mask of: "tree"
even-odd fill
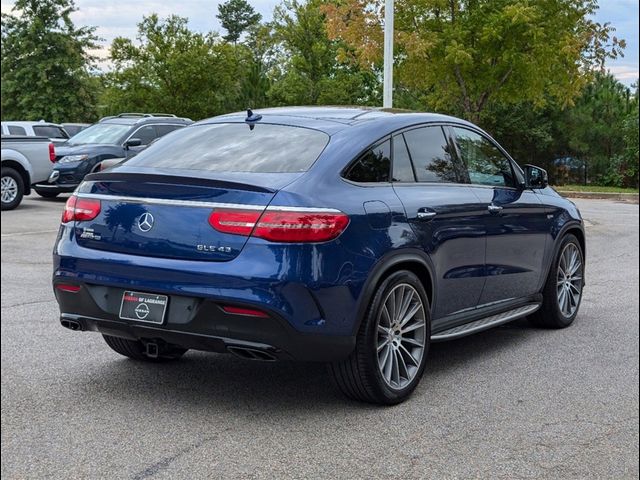
[[[95,27],[76,28],[70,18],[70,14],[76,10],[73,0],[17,0],[12,9],[20,15],[2,14],[1,99],[2,119],[37,120],[44,119],[55,122],[72,121],[93,121],[96,115],[95,108],[99,83],[94,70],[95,57],[89,52],[96,47]]]
[[[186,17],[173,16],[161,21],[156,14],[144,18],[138,26],[137,42],[121,37],[114,39],[111,49],[111,59],[113,63],[113,71],[106,75],[106,89],[103,101],[105,108],[104,114],[117,113],[124,111],[166,112],[197,119],[227,112],[242,107],[238,104],[239,84],[243,74],[233,45],[221,42],[212,34],[205,35],[188,30]]]
[[[491,105],[528,102],[538,108],[550,99],[569,106],[589,79],[588,72],[603,68],[605,59],[621,55],[624,41],[612,36],[614,29],[608,24],[602,25],[590,19],[597,8],[597,0],[531,0],[527,2],[516,0],[398,0],[395,19],[396,64],[395,71],[399,87],[415,91],[414,95],[430,108],[457,113],[474,122],[482,123],[483,115]],[[329,37],[343,39],[351,49],[345,53],[362,65],[370,67],[380,63],[382,54],[383,0],[345,0],[323,6],[327,15]]]
[[[373,72],[367,69],[361,69],[358,65],[341,62],[338,58],[339,48],[348,48],[338,40],[333,40],[328,37],[322,0],[310,0],[306,2],[295,0],[286,0],[275,8],[273,24],[275,40],[279,43],[280,71],[269,93],[270,98],[274,103],[287,105],[296,104],[300,105],[329,104],[367,104],[376,96],[378,80]]]
[[[254,8],[245,0],[229,0],[218,6],[218,13],[216,16],[220,21],[223,28],[227,31],[227,35],[222,37],[227,41],[232,42],[235,46],[243,33],[252,27],[256,26],[261,20],[262,16],[255,12]]]

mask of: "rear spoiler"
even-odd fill
[[[175,175],[168,175],[145,173],[122,173],[105,171],[90,174],[85,177],[85,181],[102,181],[125,182],[129,181],[162,184],[176,184],[200,186],[219,188],[239,189],[249,191],[264,193],[274,193],[278,190],[244,183],[212,179],[190,177]]]

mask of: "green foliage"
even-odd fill
[[[97,38],[94,34],[95,28],[91,27],[76,28],[69,17],[75,9],[74,2],[70,0],[17,0],[13,8],[19,15],[2,14],[1,106],[2,120],[37,120],[44,119],[55,122],[72,121],[92,121],[96,114],[96,100],[100,84],[92,71],[94,58],[89,52],[96,47]]]
[[[397,85],[417,92],[413,95],[423,102],[423,107],[460,114],[471,121],[480,122],[486,109],[496,105],[506,105],[526,102],[540,107],[550,98],[561,105],[569,105],[588,80],[590,71],[601,68],[606,58],[617,57],[625,43],[609,36],[613,29],[608,25],[601,25],[589,19],[598,6],[595,0],[448,0],[399,0],[396,5],[395,28],[396,45],[395,66]],[[383,13],[382,0],[345,0],[327,6],[331,38],[342,38],[351,48],[353,59],[363,65],[371,65],[380,61],[382,54],[382,35]]]
[[[223,113],[238,108],[237,100],[240,87],[239,80],[242,76],[239,59],[234,46],[220,41],[213,35],[204,35],[188,30],[186,18],[171,16],[165,20],[160,20],[156,14],[144,18],[138,26],[138,35],[136,43],[127,38],[117,37],[112,44],[111,53],[114,69],[106,76],[106,90],[102,100],[104,106],[103,115],[125,111],[164,112],[197,119]]]
[[[325,15],[322,10],[323,0],[310,0],[305,3],[297,0],[285,0],[274,10],[274,37],[278,44],[280,67],[268,96],[273,103],[282,105],[349,104],[367,104],[375,102],[379,96],[378,81],[374,73],[353,65],[342,63],[336,59],[342,42],[329,39],[326,28]]]
[[[220,21],[223,28],[228,32],[223,38],[227,41],[236,44],[244,32],[259,24],[262,17],[259,13],[256,13],[253,7],[245,0],[229,0],[218,6],[218,13],[216,16]]]

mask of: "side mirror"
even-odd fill
[[[131,147],[136,147],[141,145],[143,141],[139,138],[135,138],[135,137],[127,140],[124,144],[125,149],[129,149]]]
[[[547,171],[539,167],[532,165],[528,164],[524,166],[525,182],[525,188],[542,189],[546,188],[548,185],[548,176]]]

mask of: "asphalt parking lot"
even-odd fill
[[[46,200],[31,196],[16,211],[2,212],[1,270],[2,478],[285,478],[638,478],[638,329],[638,205],[599,200],[576,200],[587,222],[587,285],[580,315],[572,327],[561,331],[537,330],[522,321],[452,342],[433,345],[424,379],[408,403],[385,409],[344,400],[332,386],[324,365],[246,362],[228,355],[189,352],[180,362],[165,365],[132,363],[111,351],[99,335],[67,331],[58,324],[58,310],[50,287],[51,251],[65,199]]]

